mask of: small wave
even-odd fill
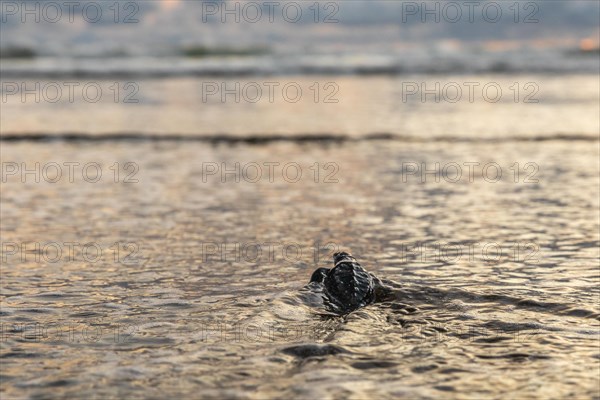
[[[262,134],[238,135],[219,134],[213,135],[154,134],[121,132],[102,134],[72,133],[55,134],[37,133],[30,134],[8,133],[0,136],[0,141],[7,142],[117,142],[121,141],[128,142],[134,141],[165,142],[203,142],[217,144],[239,144],[262,145],[277,142],[308,143],[332,143],[374,141],[394,141],[412,143],[427,143],[432,142],[455,143],[491,143],[524,142],[569,141],[587,141],[592,142],[599,141],[600,137],[583,134],[554,134],[523,136],[486,137],[440,136],[419,137],[386,133],[375,133],[355,136],[332,134]]]
[[[593,310],[577,307],[577,305],[554,302],[549,302],[532,299],[526,299],[499,293],[476,293],[460,289],[451,289],[445,290],[424,286],[403,286],[387,280],[383,282],[390,288],[389,300],[401,300],[407,302],[414,300],[430,304],[442,302],[446,302],[449,300],[459,300],[471,303],[483,303],[492,302],[511,306],[517,309],[522,309],[537,312],[550,313],[550,314],[588,319],[600,320],[600,315]]]
[[[559,75],[572,73],[579,74],[591,74],[597,72],[598,64],[594,59],[576,63],[534,63],[530,65],[511,64],[499,61],[476,66],[468,62],[444,62],[437,64],[433,62],[414,65],[407,65],[400,63],[392,63],[381,65],[354,65],[350,63],[343,63],[326,65],[309,63],[297,65],[274,60],[265,61],[259,58],[249,58],[246,62],[233,65],[218,60],[203,64],[195,58],[201,51],[195,53],[193,49],[188,56],[170,63],[159,60],[153,64],[133,58],[129,59],[110,58],[112,65],[100,69],[97,63],[86,59],[79,59],[74,65],[61,63],[52,59],[47,59],[35,65],[18,64],[12,65],[5,63],[2,68],[3,78],[36,79],[143,79],[157,79],[191,77],[216,78],[243,77],[304,76],[402,76],[418,74],[433,75],[464,75],[499,74],[506,75],[529,74]]]

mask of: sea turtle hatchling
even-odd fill
[[[372,303],[384,293],[385,289],[382,283],[379,279],[368,272],[361,266],[353,256],[346,252],[339,252],[333,254],[334,268],[319,268],[312,274],[309,285],[312,284],[322,285],[322,292],[329,308],[338,313],[347,313]]]

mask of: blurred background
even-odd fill
[[[290,2],[164,1],[82,2],[71,6],[61,3],[3,2],[1,47],[4,111],[1,122],[3,133],[116,133],[123,132],[197,134],[350,134],[391,133],[411,135],[566,134],[595,134],[599,123],[596,114],[598,58],[598,3],[594,1],[508,2],[396,2],[388,1]],[[72,80],[82,83],[79,87],[68,87]]]

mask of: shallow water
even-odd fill
[[[66,133],[92,135],[132,133],[149,135],[158,134],[192,136],[232,135],[236,136],[301,135],[317,136],[331,134],[361,137],[368,134],[387,133],[415,138],[456,137],[473,139],[517,137],[532,138],[542,135],[585,135],[593,138],[597,136],[600,119],[597,111],[600,92],[600,79],[597,74],[550,74],[426,75],[409,74],[392,76],[296,75],[235,77],[227,78],[210,76],[157,79],[80,79],[70,95],[68,80],[35,80],[12,78],[5,83],[23,89],[3,94],[2,133],[60,135]]]
[[[3,398],[108,397],[176,397],[184,395],[220,398],[419,398],[593,398],[599,396],[599,229],[598,142],[556,140],[447,143],[379,140],[348,143],[278,143],[226,146],[195,142],[107,141],[95,142],[2,142],[2,159],[20,164],[79,162],[72,184],[65,176],[54,184],[51,170],[36,183],[33,176],[9,176],[2,186],[2,386]],[[394,298],[343,316],[329,315],[304,288],[314,268],[331,265],[331,254],[338,249],[352,251],[364,267],[393,286]],[[206,174],[224,163],[230,171],[238,161],[248,175]],[[97,161],[103,176],[93,184],[94,170],[81,174],[82,165]],[[431,171],[438,162],[447,174],[421,174],[422,162]],[[503,177],[497,179],[493,167],[483,174],[481,167],[495,161]],[[270,182],[265,162],[279,163]],[[256,183],[252,163],[260,165],[263,173]],[[463,176],[457,180],[451,162],[461,165]],[[470,183],[467,165],[478,161]],[[285,163],[298,163],[283,174]],[[79,243],[69,255],[69,241]],[[298,166],[303,175],[295,183]]]

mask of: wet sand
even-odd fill
[[[506,139],[491,143],[383,140],[342,143],[266,143],[259,145],[132,141],[1,142],[2,160],[48,167],[36,184],[34,175],[10,175],[2,186],[2,334],[1,349],[3,398],[45,397],[51,387],[53,397],[175,397],[184,395],[220,398],[375,398],[592,398],[598,395],[599,275],[598,140],[529,142]],[[351,251],[371,273],[396,283],[397,299],[373,305],[344,317],[327,316],[319,307],[311,307],[302,290],[314,268],[330,265],[330,255],[338,248]],[[49,163],[61,164],[64,177],[51,184],[56,176]],[[96,183],[95,165],[81,175],[84,164],[97,162],[102,175]],[[69,183],[64,162],[79,162]],[[462,176],[457,180],[456,165],[461,166]],[[484,174],[481,167],[495,162]],[[471,182],[467,165],[474,168]]]

